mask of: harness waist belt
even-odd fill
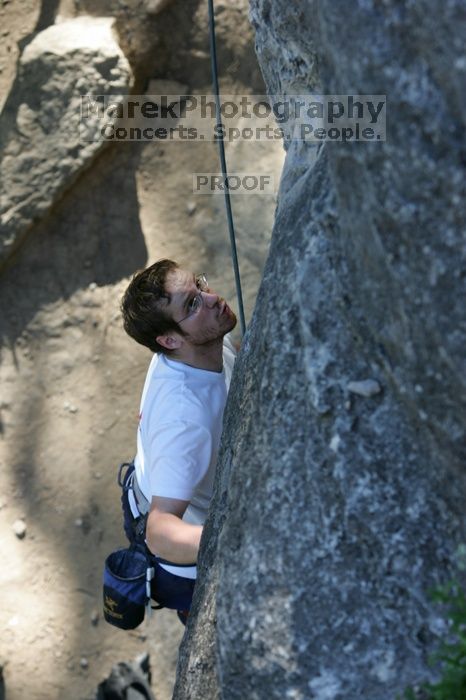
[[[196,579],[197,573],[197,568],[196,563],[190,564],[177,564],[163,559],[155,555],[160,566],[168,572],[180,577],[190,579]],[[129,483],[129,487],[133,494],[136,507],[141,516],[145,516],[150,510],[150,505],[148,500],[142,492],[137,481],[135,470],[130,477]]]
[[[150,504],[149,502],[140,489],[136,476],[136,472],[133,472],[131,482],[131,486],[133,490],[139,512],[141,515],[145,515],[149,512],[150,508]]]

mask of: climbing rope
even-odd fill
[[[208,0],[210,46],[212,78],[216,109],[216,132],[218,136],[219,153],[224,186],[224,194],[230,240],[230,244],[233,267],[234,271],[240,322],[243,337],[246,329],[245,324],[240,275],[237,254],[235,234],[231,204],[225,153],[223,134],[223,127],[221,119],[220,100],[218,81],[216,47],[214,9],[213,0]]]

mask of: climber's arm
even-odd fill
[[[151,552],[171,562],[181,564],[194,564],[197,558],[202,530],[202,526],[187,523],[182,520],[183,515],[190,501],[159,497],[153,497],[146,527],[146,541]]]

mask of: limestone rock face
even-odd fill
[[[0,253],[0,262],[5,260],[13,249],[23,238],[30,226],[44,214],[104,146],[105,142],[92,140],[97,134],[98,120],[87,120],[86,140],[80,139],[81,95],[117,95],[127,93],[132,81],[132,72],[112,32],[113,19],[80,17],[50,27],[38,34],[26,48],[21,57],[17,77],[1,116],[0,159],[2,183]]]
[[[387,94],[388,102],[386,143],[289,143],[270,251],[254,314],[235,369],[225,420],[216,492],[203,539],[194,608],[181,651],[175,698],[330,700],[392,700],[409,685],[433,677],[427,660],[444,628],[441,615],[429,599],[429,588],[456,575],[456,551],[465,538],[465,325],[464,94],[459,86],[464,78],[462,2],[409,4],[364,2],[251,0],[251,14],[259,59],[270,93]]]

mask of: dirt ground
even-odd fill
[[[206,271],[214,287],[236,308],[235,294],[223,200],[219,197],[192,196],[191,173],[218,170],[215,144],[153,144],[121,143],[107,149],[33,232],[0,275],[1,330],[0,403],[0,550],[4,558],[0,573],[0,658],[9,700],[86,700],[94,697],[98,682],[108,675],[113,664],[149,650],[156,700],[171,698],[178,646],[184,630],[172,611],[157,611],[151,623],[129,633],[110,628],[101,618],[101,580],[104,557],[113,549],[124,544],[116,479],[117,464],[134,456],[139,397],[151,353],[124,336],[118,305],[131,273],[161,257],[172,257],[195,271]],[[268,247],[275,204],[273,197],[256,195],[233,199],[247,320],[251,315]],[[33,29],[37,15],[36,2],[2,3],[2,24],[9,32],[1,46],[0,86],[3,94],[12,83],[18,40]],[[226,151],[230,166],[274,173],[278,182],[283,160],[282,145],[237,143]],[[20,539],[12,527],[19,518],[26,524],[26,535]]]

